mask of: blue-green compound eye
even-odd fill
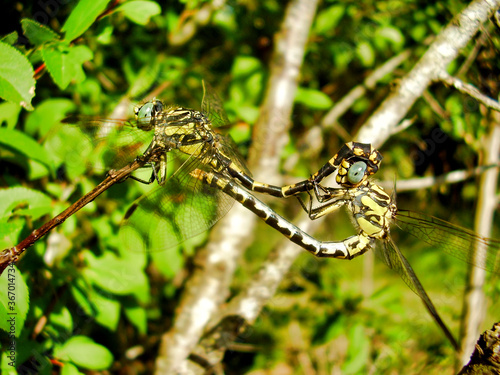
[[[347,179],[349,183],[353,184],[357,184],[363,180],[367,167],[366,163],[362,161],[357,161],[359,162],[354,163],[349,169],[347,176]]]
[[[152,113],[154,106],[153,102],[147,102],[140,108],[139,109],[137,113],[137,119],[140,124],[147,125],[150,123],[151,119]]]

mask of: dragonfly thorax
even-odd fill
[[[396,212],[396,206],[390,197],[380,186],[367,182],[364,186],[360,187],[352,192],[351,211],[361,231],[369,237],[379,239],[385,239],[389,234],[390,224]]]

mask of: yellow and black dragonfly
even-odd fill
[[[71,116],[63,122],[73,125],[65,128],[81,131],[90,144],[90,155],[103,155],[94,164],[103,169],[118,169],[139,158],[148,160],[147,167],[152,171],[149,180],[130,175],[134,179],[147,184],[157,182],[159,186],[135,201],[127,212],[120,232],[124,245],[135,251],[159,251],[175,247],[187,239],[205,231],[215,224],[231,207],[234,201],[219,190],[201,182],[190,174],[195,170],[214,173],[236,181],[247,189],[280,197],[285,197],[309,190],[315,185],[309,181],[296,185],[280,187],[257,182],[252,177],[233,141],[218,132],[217,128],[229,126],[229,122],[218,97],[212,89],[205,89],[200,111],[173,105],[167,106],[159,100],[155,99],[135,108],[135,121],[127,121],[79,117]],[[366,173],[374,173],[377,167],[375,162],[373,168]]]
[[[377,254],[388,267],[397,271],[406,284],[421,298],[425,306],[455,348],[458,349],[458,343],[440,317],[430,299],[412,268],[391,237],[390,232],[392,224],[413,235],[429,245],[434,246],[461,260],[494,273],[500,273],[500,240],[482,237],[473,231],[453,224],[429,215],[412,211],[399,209],[396,204],[395,196],[387,194],[382,187],[366,179],[355,186],[347,187],[341,184],[341,188],[334,188],[317,185],[314,190],[320,203],[317,207],[307,206],[301,202],[303,207],[308,213],[309,217],[313,220],[333,212],[344,205],[352,215],[357,226],[358,234],[343,241],[348,250],[348,255],[341,258],[351,259],[364,253],[374,248]],[[355,184],[358,180],[358,176],[366,167],[362,160],[353,164],[347,172],[346,176]],[[375,246],[377,242],[381,242],[381,246]]]
[[[352,142],[347,144],[322,168],[308,180],[301,182],[297,186],[306,186],[316,194],[319,205],[314,208],[311,203],[307,205],[299,198],[300,203],[309,216],[313,220],[333,212],[345,205],[357,224],[357,234],[342,241],[330,242],[317,240],[290,223],[233,181],[219,174],[196,171],[192,175],[208,184],[221,190],[239,202],[292,241],[318,257],[328,257],[342,259],[352,259],[373,249],[389,268],[394,269],[411,289],[420,297],[428,311],[447,337],[454,348],[458,350],[458,343],[439,315],[433,304],[412,268],[391,237],[390,230],[392,223],[403,229],[425,242],[437,247],[462,260],[495,273],[500,273],[500,241],[482,237],[472,231],[425,214],[398,209],[394,197],[386,193],[383,188],[370,181],[368,177],[376,171],[382,159],[380,153],[368,144]],[[336,180],[340,188],[331,188],[320,185],[321,180],[337,170]],[[474,257],[476,249],[480,254]],[[375,246],[379,242],[380,246]]]

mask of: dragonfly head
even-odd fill
[[[149,130],[153,128],[156,124],[156,119],[158,115],[164,110],[164,104],[160,100],[154,99],[140,106],[134,108],[134,111],[137,122],[137,128],[144,130]]]
[[[336,178],[337,183],[346,188],[354,188],[360,186],[366,181],[368,177],[376,173],[382,160],[382,156],[379,151],[371,147],[371,145],[366,144],[353,143],[354,145],[352,152],[342,160],[341,160]],[[363,149],[357,150],[355,145],[364,145]]]

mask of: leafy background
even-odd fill
[[[133,104],[152,96],[198,109],[202,94],[201,79],[211,82],[222,98],[233,125],[230,132],[245,156],[251,141],[251,131],[263,97],[275,35],[279,30],[287,4],[280,1],[228,1],[217,7],[215,2],[196,0],[155,2],[151,1],[10,2],[4,5],[0,47],[0,104],[0,245],[10,247],[101,182],[104,171],[87,168],[93,156],[86,141],[61,130],[60,121],[70,113],[110,116],[127,103]],[[186,250],[149,255],[124,253],[117,238],[118,227],[129,204],[145,191],[143,185],[129,181],[115,186],[28,250],[15,269],[18,319],[16,329],[17,365],[43,374],[59,370],[66,375],[80,372],[151,373],[161,334],[169,329],[184,286],[192,270],[196,242]],[[318,260],[305,253],[296,263],[274,299],[236,349],[225,355],[225,373],[313,373],[439,373],[454,368],[452,351],[415,296],[397,276],[380,264],[365,256],[349,262]],[[468,2],[450,0],[433,4],[416,1],[322,2],[310,34],[295,101],[290,140],[282,156],[282,173],[289,183],[308,176],[332,156],[391,90],[391,84],[411,68],[431,40]],[[484,110],[473,100],[437,84],[410,111],[416,123],[381,149],[385,158],[377,178],[388,181],[441,173],[477,166],[481,142],[487,130]],[[395,232],[394,236],[452,329],[457,332],[461,310],[460,296],[467,267],[418,241]],[[477,192],[476,181],[472,180],[399,194],[400,207],[423,211],[471,228]],[[385,61],[408,49],[411,57],[358,100],[324,136],[320,157],[309,157],[311,146],[303,136],[348,92]],[[493,30],[465,77],[494,99],[498,94],[498,31]],[[280,235],[260,223],[231,290],[236,295],[260,266]],[[328,240],[329,228],[334,227],[340,237],[352,234],[352,228],[344,213],[331,217],[316,237]],[[491,308],[484,329],[497,319],[499,283],[493,278],[487,288]],[[9,365],[8,336],[2,331],[2,373],[15,373]],[[291,217],[300,209],[295,202],[269,202],[287,217]],[[7,330],[6,299],[7,271],[1,279],[2,314],[0,325]],[[457,70],[475,46],[471,45],[450,70]],[[437,134],[446,138],[435,152],[429,152]]]

